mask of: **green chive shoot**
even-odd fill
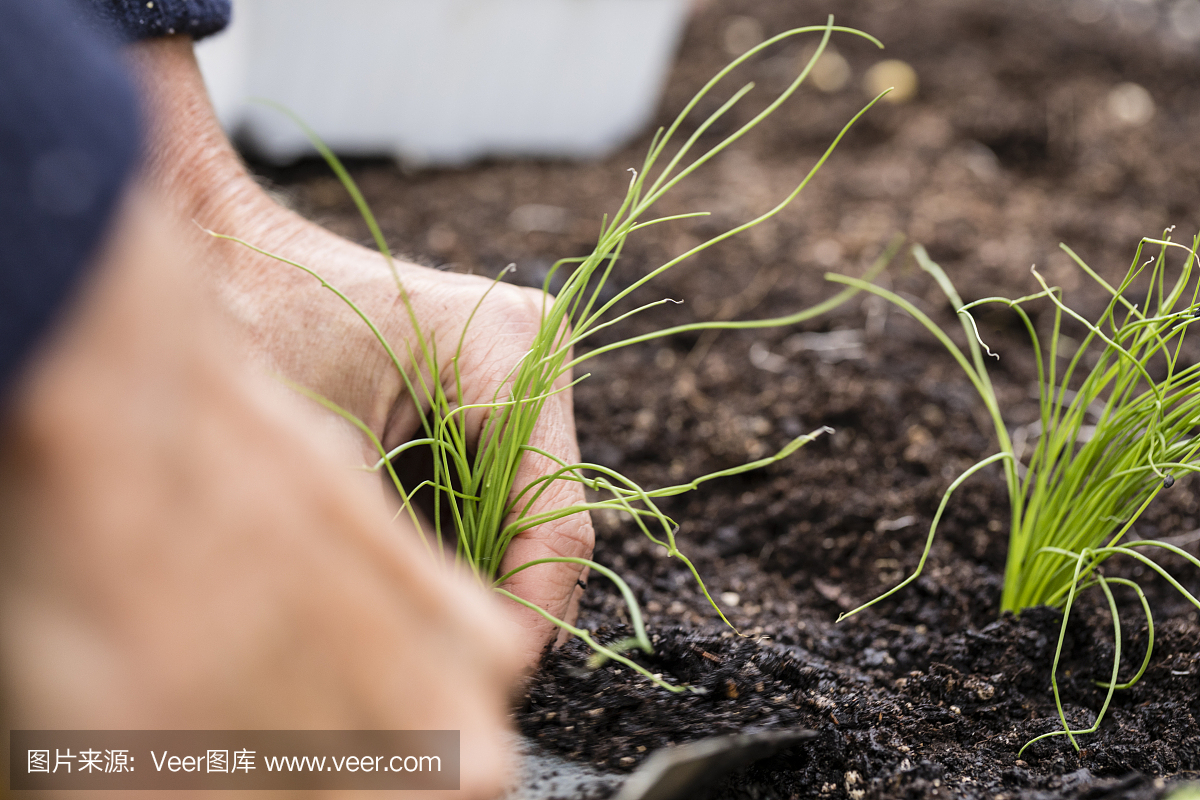
[[[520,532],[559,518],[598,509],[627,511],[644,537],[684,563],[717,613],[733,628],[709,592],[695,566],[677,546],[677,524],[657,507],[656,500],[696,489],[701,483],[762,468],[782,459],[830,429],[824,428],[796,437],[774,455],[675,485],[648,491],[612,469],[594,463],[565,463],[527,444],[547,399],[560,389],[563,378],[570,386],[588,376],[571,379],[574,370],[588,360],[615,349],[689,331],[789,326],[826,313],[862,290],[851,286],[812,308],[782,317],[747,321],[700,322],[667,328],[581,351],[595,333],[668,301],[664,299],[618,313],[617,305],[661,274],[698,253],[779,214],[801,193],[855,122],[887,92],[877,96],[849,120],[794,190],[770,210],[705,242],[655,268],[605,299],[602,292],[629,236],[648,226],[707,215],[703,212],[654,218],[651,209],[664,195],[766,119],[803,84],[835,32],[859,36],[882,48],[882,44],[867,33],[834,25],[832,15],[825,25],[798,28],[775,35],[729,63],[694,96],[668,128],[658,130],[617,211],[603,221],[596,247],[588,257],[563,259],[554,264],[545,280],[541,328],[528,351],[490,402],[480,406],[460,406],[451,399],[461,395],[405,365],[420,362],[429,365],[429,375],[441,376],[448,356],[455,385],[462,384],[458,368],[466,330],[453,354],[438,353],[435,341],[422,329],[379,226],[348,171],[311,130],[287,110],[271,103],[299,124],[349,192],[393,274],[401,302],[416,332],[415,340],[389,344],[376,325],[349,297],[323,279],[317,270],[264,251],[247,242],[223,236],[309,273],[350,307],[368,325],[391,360],[422,419],[422,436],[388,452],[367,425],[340,406],[300,386],[295,388],[357,427],[373,444],[379,459],[369,469],[386,471],[410,517],[434,556],[448,558],[448,543],[454,541],[453,561],[469,566],[481,582],[580,638],[596,652],[595,662],[617,660],[673,693],[691,687],[671,685],[622,653],[636,649],[653,653],[634,594],[620,576],[594,561],[574,558],[540,558],[502,575],[496,574],[507,547]],[[517,572],[554,561],[568,561],[585,566],[615,582],[626,603],[633,636],[615,645],[603,646],[588,633],[500,587]],[[688,116],[731,71],[764,50],[800,34],[820,34],[820,43],[797,77],[757,115],[698,156],[693,153],[705,133],[753,89],[753,83],[741,87],[668,156],[668,149]],[[530,512],[537,499],[555,481],[574,481],[599,494],[599,499],[540,514]],[[433,475],[419,486],[405,487],[392,466],[393,458],[414,447],[428,447],[433,454]],[[556,462],[557,469],[513,493],[518,464],[531,451]],[[489,413],[477,448],[468,448],[465,412],[469,408],[483,408]],[[428,485],[434,493],[432,530],[426,530],[412,503],[415,493]],[[889,246],[864,276],[868,284],[898,251],[899,241]],[[555,297],[549,295],[550,280],[561,271],[569,273]]]
[[[907,585],[921,573],[950,495],[970,475],[994,462],[1003,464],[1012,521],[1000,610],[1016,612],[1041,604],[1062,609],[1063,617],[1050,680],[1062,728],[1036,737],[1022,748],[1047,737],[1066,736],[1078,751],[1076,736],[1097,731],[1116,690],[1130,687],[1143,676],[1152,655],[1155,624],[1142,588],[1128,579],[1104,576],[1102,563],[1115,556],[1131,559],[1163,578],[1199,609],[1200,602],[1146,551],[1171,553],[1200,568],[1200,560],[1169,542],[1129,538],[1133,527],[1153,500],[1183,476],[1200,470],[1200,364],[1186,363],[1182,343],[1192,325],[1200,321],[1199,235],[1187,246],[1171,241],[1169,229],[1161,239],[1142,238],[1127,274],[1114,288],[1065,245],[1061,247],[1080,268],[1112,297],[1097,320],[1088,320],[1064,303],[1061,289],[1049,286],[1035,267],[1031,271],[1042,291],[1016,299],[990,297],[964,304],[947,275],[918,244],[912,252],[921,268],[932,275],[956,311],[966,334],[966,354],[936,323],[904,297],[862,280],[828,273],[827,280],[875,294],[903,309],[933,334],[957,361],[986,405],[1000,450],[968,469],[945,491],[915,572],[896,587],[840,617],[839,621],[876,603]],[[971,311],[987,304],[1006,305],[1018,315],[1031,341],[1039,377],[1039,412],[1036,445],[1028,455],[1014,448],[989,376],[984,352],[998,359],[981,340]],[[1111,678],[1097,684],[1109,691],[1091,727],[1074,730],[1067,722],[1057,683],[1057,671],[1072,606],[1079,593],[1094,586],[1102,592],[1112,615],[1115,650]],[[1140,668],[1129,680],[1118,682],[1122,653],[1121,627],[1112,585],[1128,587],[1136,593],[1148,622],[1149,640]],[[1053,327],[1045,344],[1023,306],[1038,300],[1053,307]],[[1086,334],[1073,352],[1062,352],[1064,315],[1085,328]],[[1136,279],[1145,277],[1148,288],[1139,303],[1127,298]],[[1173,278],[1166,259],[1169,251],[1182,251],[1184,262]],[[1158,250],[1143,262],[1145,247]]]

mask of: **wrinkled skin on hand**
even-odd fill
[[[353,300],[375,321],[400,357],[407,353],[402,343],[417,341],[383,257],[335,236],[274,203],[250,178],[215,121],[187,38],[169,37],[133,45],[129,57],[142,81],[150,112],[149,179],[173,205],[176,214],[210,230],[235,237],[314,269]],[[213,239],[196,228],[182,246],[199,255],[219,286],[222,302],[245,334],[249,353],[266,368],[334,401],[365,422],[389,449],[415,436],[420,417],[399,376],[369,329],[343,302],[305,273],[228,241]],[[543,299],[539,291],[502,284],[491,290],[468,327],[461,368],[464,403],[487,403],[529,345],[539,325]],[[402,262],[397,266],[423,332],[438,341],[438,353],[453,353],[471,310],[493,283],[488,279],[446,273]],[[501,573],[537,558],[551,556],[591,557],[594,535],[588,514],[581,513],[526,531],[515,538],[501,566]],[[561,618],[573,620],[586,571],[573,564],[546,564],[519,573],[504,587]],[[569,390],[550,398],[530,443],[571,463],[579,459]],[[557,630],[536,612],[506,601],[508,612],[521,628],[520,645],[527,665],[534,665]],[[565,507],[584,499],[580,484],[560,482],[543,494],[532,513]],[[554,468],[546,459],[527,455],[517,477],[515,490]],[[486,417],[481,411],[467,417],[471,432],[477,437]],[[373,464],[378,455],[361,439],[357,442],[365,460]],[[453,374],[443,365],[442,381],[452,398]],[[413,371],[428,367],[419,363],[404,366]]]

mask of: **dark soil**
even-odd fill
[[[597,515],[597,559],[625,575],[647,612],[658,651],[643,662],[668,678],[708,689],[706,695],[670,695],[621,668],[584,669],[588,651],[576,642],[550,654],[517,713],[520,729],[547,749],[614,770],[630,770],[657,747],[725,732],[786,726],[815,729],[820,738],[731,777],[713,793],[718,797],[1153,797],[1200,768],[1200,626],[1196,611],[1160,581],[1143,576],[1157,619],[1154,659],[1141,683],[1117,695],[1098,733],[1080,737],[1080,753],[1059,737],[1017,753],[1026,740],[1059,727],[1048,680],[1061,617],[1048,608],[998,616],[1008,519],[1002,476],[994,469],[964,484],[950,506],[923,577],[892,599],[835,626],[837,614],[879,594],[913,569],[941,494],[960,471],[995,448],[977,396],[947,354],[911,318],[856,299],[803,331],[860,330],[863,349],[819,354],[794,330],[679,337],[597,358],[576,395],[583,456],[621,470],[646,486],[660,486],[764,456],[800,433],[826,424],[838,430],[766,470],[716,482],[663,507],[679,522],[682,545],[745,637],[737,637],[718,620],[680,563],[666,559],[618,515]],[[922,80],[914,101],[872,109],[792,209],[670,274],[647,295],[688,301],[625,327],[624,334],[694,319],[764,316],[796,311],[833,292],[820,278],[827,269],[858,274],[897,230],[927,247],[969,299],[1034,292],[1030,263],[1063,288],[1073,306],[1094,313],[1104,298],[1056,247],[1063,241],[1112,281],[1122,275],[1140,238],[1176,224],[1183,239],[1200,227],[1200,43],[1183,39],[1190,3],[1147,0],[827,0],[713,0],[699,4],[661,107],[663,121],[728,59],[721,43],[753,14],[767,33],[821,21],[829,11],[886,41],[884,57],[865,41],[835,40],[854,73],[845,90],[827,95],[807,88],[766,125],[663,203],[663,212],[712,211],[707,219],[651,228],[630,242],[618,277],[628,278],[771,206],[797,183],[837,130],[862,105],[861,74],[880,57],[904,59]],[[518,277],[536,285],[553,259],[587,253],[602,214],[613,209],[649,140],[645,138],[599,163],[489,163],[466,170],[406,174],[387,164],[359,163],[354,170],[393,244],[424,262],[489,274],[514,261]],[[1076,727],[1089,725],[1104,696],[1094,684],[1112,669],[1111,621],[1096,597],[1085,597],[1073,616],[1059,673],[1067,716]],[[983,315],[983,336],[1003,355],[992,371],[1012,429],[1035,419],[1033,358],[1013,317]],[[321,167],[307,164],[270,175],[300,209],[355,239],[367,238],[341,191]],[[1195,480],[1179,480],[1136,526],[1138,536],[1186,537],[1198,528]],[[903,259],[883,278],[950,329],[956,325],[933,282]],[[584,599],[583,623],[611,639],[623,634],[621,598],[599,578]],[[1149,90],[1156,112],[1147,124],[1122,123],[1109,111],[1109,91],[1126,80]],[[745,71],[763,93],[782,87],[808,42],[790,46]],[[1127,671],[1145,652],[1146,626],[1131,597],[1123,597]],[[529,204],[558,207],[537,226],[513,211]],[[1200,588],[1197,572],[1168,562],[1193,593]],[[754,112],[752,102],[721,130]]]

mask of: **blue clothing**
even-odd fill
[[[70,297],[86,266],[97,256],[125,186],[136,167],[140,151],[140,129],[137,97],[117,51],[117,43],[178,32],[198,38],[221,29],[230,19],[229,0],[0,0],[0,399],[32,349]]]
[[[174,34],[186,34],[197,40],[223,29],[231,17],[231,0],[85,0],[86,4],[94,9],[96,15],[104,20],[124,41],[128,41]]]
[[[0,387],[7,387],[27,355],[76,286],[84,266],[94,258],[139,155],[139,119],[136,95],[113,44],[76,23],[80,11],[65,0],[3,0],[0,4]]]

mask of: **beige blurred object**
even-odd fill
[[[765,33],[762,23],[756,18],[748,16],[733,16],[726,21],[722,32],[722,45],[726,53],[731,56],[738,56],[764,41]]]
[[[864,74],[863,86],[868,95],[875,96],[888,89],[893,89],[884,99],[888,102],[898,104],[907,102],[915,98],[919,89],[919,81],[916,71],[906,62],[894,58],[877,62]]]
[[[1155,103],[1148,91],[1143,87],[1135,83],[1129,82],[1124,82],[1113,88],[1108,94],[1106,104],[1108,113],[1115,119],[1122,123],[1132,126],[1140,126],[1150,121],[1155,113]]]
[[[851,67],[844,57],[834,48],[829,46],[814,65],[810,75],[814,86],[819,90],[826,93],[834,93],[843,89],[848,83],[852,75]]]
[[[346,468],[358,460],[358,449],[324,426],[321,414],[240,358],[238,335],[212,301],[210,279],[167,199],[140,183],[130,187],[90,272],[10,394],[0,422],[0,678],[0,724],[6,729],[75,730],[459,730],[462,756],[461,797],[490,798],[501,788],[511,759],[506,738],[508,696],[519,673],[518,629],[509,625],[497,600],[468,578],[437,568],[406,519],[393,517],[374,479]]]

